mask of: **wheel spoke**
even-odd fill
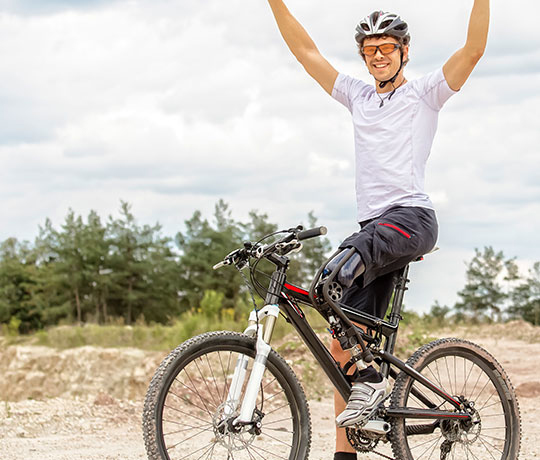
[[[472,455],[475,460],[479,460],[477,456],[475,455],[474,454],[470,448],[470,446],[466,445],[465,445],[468,452]]]
[[[208,385],[207,379],[203,374],[199,366],[199,361],[201,360],[195,360],[194,362],[196,366],[202,381],[203,381],[208,392],[208,393],[212,398],[212,400],[214,404],[214,408],[218,408],[216,407],[219,406],[219,402],[216,403],[216,401],[212,389],[211,391]],[[208,360],[208,355],[206,355],[206,359]]]
[[[276,420],[269,422],[265,421],[265,426],[271,425],[277,423],[279,423],[285,421],[291,421],[293,420],[292,417],[288,417],[290,418],[287,418]]]
[[[175,431],[164,433],[163,436],[169,436],[175,434],[181,433],[189,431],[192,431],[193,429],[197,429],[201,428],[200,432],[205,432],[212,431],[214,430],[210,428],[194,427],[190,427],[188,428],[182,429]]]
[[[194,390],[195,393],[199,398],[203,404],[205,408],[206,412],[208,412],[208,414],[211,414],[211,412],[202,396],[198,391]],[[187,371],[185,372],[188,379],[193,386],[196,387],[190,375]]]
[[[435,439],[435,441],[431,440],[430,444],[427,449],[423,451],[423,453],[417,458],[420,459],[428,452],[432,449],[435,449],[437,446],[442,437],[442,435],[438,437],[440,438]]]
[[[202,408],[196,404],[192,401],[191,401],[184,396],[180,396],[175,393],[176,392],[170,391],[169,390],[169,394],[203,411],[209,413],[207,414],[211,414],[211,413],[207,406],[203,408]],[[202,397],[197,391],[192,389],[184,384],[183,382],[178,382],[177,380],[177,383],[179,383],[191,392],[198,396],[202,401],[204,401]]]
[[[503,452],[498,449],[497,449],[488,442],[483,440],[481,436],[478,440],[482,443],[493,460],[497,460],[490,451],[489,446],[493,447],[500,452],[503,453]]]
[[[266,412],[266,416],[267,416],[279,410],[280,410],[285,407],[289,406],[289,404],[287,403],[283,405],[267,413]]]
[[[410,448],[412,450],[425,445],[432,442],[432,438],[428,439],[430,440],[425,441],[420,444],[418,444]],[[437,439],[437,441],[440,440],[441,436],[440,435]]]
[[[168,405],[164,405],[164,408],[167,408],[182,414],[188,416],[205,423],[205,424],[212,423],[208,420],[205,420],[192,414],[185,412],[179,409]]]
[[[205,357],[207,361],[208,367],[210,371],[212,378],[213,383],[216,390],[217,398],[218,396],[218,401],[223,401],[225,397],[225,395],[222,396],[220,393],[219,388],[217,384],[216,378],[214,374],[213,367],[210,362],[209,360],[208,353]]]

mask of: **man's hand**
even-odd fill
[[[333,67],[320,53],[315,44],[301,25],[292,15],[284,4],[282,0],[268,0],[282,36],[291,51],[309,74],[322,86],[325,91],[331,95],[338,73]]]
[[[467,80],[470,75],[483,54],[486,46],[489,26],[489,0],[475,0],[470,19],[466,44],[451,57],[443,67],[443,73],[450,88],[456,91],[460,89]]]

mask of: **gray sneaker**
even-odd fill
[[[382,382],[378,383],[361,382],[353,383],[351,394],[347,403],[345,410],[336,417],[336,424],[339,427],[348,427],[363,422],[379,404],[382,401],[390,394],[391,390],[390,385],[387,379],[383,378]]]

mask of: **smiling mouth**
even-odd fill
[[[390,65],[388,64],[373,64],[373,67],[377,69],[383,69],[388,67]]]

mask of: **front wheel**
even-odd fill
[[[143,415],[143,432],[149,460],[167,460],[226,459],[243,460],[264,459],[303,460],[308,458],[311,432],[311,424],[306,398],[297,378],[281,356],[272,350],[269,354],[264,375],[259,390],[252,425],[238,425],[233,423],[238,416],[240,408],[231,402],[231,394],[239,395],[239,402],[243,399],[255,355],[255,340],[244,335],[231,332],[211,332],[190,339],[171,352],[160,365],[151,382],[146,397]],[[247,371],[241,391],[231,390],[231,384],[237,365]]]
[[[479,346],[467,341],[455,339],[441,339],[421,347],[406,363],[412,367],[462,403],[463,408],[469,412],[471,419],[466,422],[448,419],[428,422],[420,420],[394,419],[391,435],[392,445],[395,457],[404,460],[452,460],[456,459],[487,460],[518,460],[521,432],[519,409],[514,390],[505,372],[495,358]],[[396,380],[391,402],[393,408],[403,407],[455,411],[455,408],[431,391],[402,372]]]

